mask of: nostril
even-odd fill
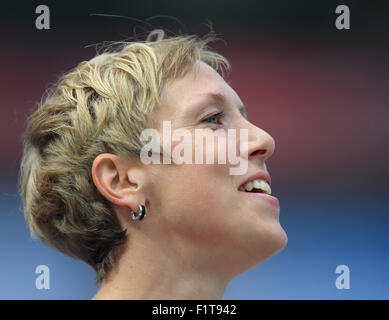
[[[266,153],[266,150],[264,149],[259,149],[261,150],[257,150],[251,153],[250,156],[251,157],[258,155],[262,155]]]

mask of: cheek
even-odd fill
[[[226,196],[228,196],[232,189],[228,176],[225,176],[225,170],[216,165],[192,165],[186,167],[176,181],[178,182],[176,191],[177,195],[177,201],[181,201],[187,203],[186,210],[196,209],[196,217],[202,217],[209,216],[210,212],[215,210],[226,202]]]
[[[231,180],[225,167],[214,165],[183,165],[176,169],[174,179],[170,178],[170,186],[165,184],[161,194],[163,201],[161,214],[165,215],[164,222],[174,233],[195,243],[207,243],[220,241],[224,241],[226,233],[226,220],[228,220],[228,216],[233,217],[230,211],[234,211],[234,195]]]

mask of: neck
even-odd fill
[[[128,249],[123,252],[116,262],[115,266],[109,272],[102,282],[100,289],[93,299],[115,299],[142,300],[153,299],[157,300],[190,299],[212,300],[221,299],[223,295],[228,282],[219,275],[212,274],[199,269],[187,262],[191,260],[186,258],[182,260],[176,257],[173,257],[162,250],[151,241],[146,239],[136,241],[134,237],[131,237],[131,243],[137,243],[131,246],[127,245]]]

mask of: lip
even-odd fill
[[[279,199],[271,195],[269,195],[265,193],[254,193],[242,191],[238,191],[242,193],[243,193],[252,198],[259,200],[264,200],[269,203],[273,206],[275,207],[279,207]],[[243,183],[240,184],[239,188],[245,184],[249,182],[257,179],[261,179],[265,181],[271,186],[271,178],[269,174],[267,172],[263,171],[258,171],[258,172],[250,176],[246,179],[245,179]]]
[[[265,193],[253,193],[241,191],[238,191],[252,198],[253,199],[262,201],[263,200],[269,203],[273,206],[278,208],[279,206],[279,202],[278,198],[275,197],[267,194]]]
[[[252,175],[245,180],[240,185],[238,189],[245,184],[249,182],[257,179],[261,179],[265,181],[271,186],[271,179],[270,175],[267,172],[261,171],[258,172]]]

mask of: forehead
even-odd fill
[[[230,101],[237,104],[242,103],[236,93],[216,71],[204,62],[199,61],[181,78],[174,79],[168,82],[162,91],[161,98],[162,112],[181,112],[185,105],[186,105],[200,97],[210,93],[213,94],[220,94],[225,96]]]

